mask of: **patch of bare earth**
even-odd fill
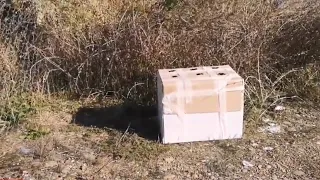
[[[168,179],[320,179],[320,115],[318,111],[304,108],[287,108],[280,113],[271,113],[259,120],[247,118],[245,126],[245,134],[243,139],[222,141],[189,143],[183,144],[165,145],[140,137],[134,133],[125,133],[111,129],[101,129],[79,126],[72,123],[72,114],[46,111],[39,114],[34,118],[23,124],[16,130],[12,131],[1,137],[0,158],[0,171],[1,177],[32,177],[32,179]],[[273,133],[263,132],[258,130],[271,124],[280,126],[280,132]]]

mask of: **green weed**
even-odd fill
[[[161,154],[166,152],[170,150],[171,149],[167,146],[154,142],[149,141],[139,137],[135,134],[130,135],[130,134],[121,137],[119,132],[114,132],[110,137],[102,146],[105,151],[108,152],[113,155],[114,158],[121,158],[129,160],[140,161],[147,161],[157,157]]]
[[[48,134],[49,134],[49,132],[41,130],[29,129],[26,134],[24,138],[24,139],[35,140],[40,138]]]

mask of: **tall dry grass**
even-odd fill
[[[138,0],[134,1],[124,0],[120,1],[110,0],[105,1],[99,0],[86,1],[74,0],[66,1],[40,0],[37,4],[29,3],[13,2],[12,10],[16,13],[7,15],[7,20],[1,19],[2,38],[6,45],[12,46],[17,55],[17,62],[20,67],[15,69],[16,79],[24,78],[23,88],[43,93],[55,93],[66,92],[79,96],[102,96],[114,95],[120,98],[125,97],[131,88],[132,101],[142,104],[154,104],[156,91],[154,74],[158,68],[168,68],[192,66],[229,64],[241,74],[246,80],[246,105],[251,106],[267,106],[286,96],[299,96],[303,98],[319,101],[319,17],[320,3],[316,1],[264,1],[230,0],[197,1],[193,0],[177,1],[150,1]],[[0,60],[2,64],[11,64],[8,60]],[[8,83],[1,83],[3,88]],[[144,84],[135,86],[138,82]],[[5,74],[10,73],[6,69]]]

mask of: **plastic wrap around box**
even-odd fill
[[[212,66],[172,69],[162,69],[158,71],[157,78],[158,103],[159,119],[161,130],[161,138],[163,143],[175,143],[213,140],[232,139],[241,138],[243,133],[243,119],[244,97],[244,81],[229,65],[224,66]]]

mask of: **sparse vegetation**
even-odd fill
[[[24,138],[37,142],[44,137],[54,137],[59,134],[64,142],[60,143],[80,151],[84,151],[75,144],[69,145],[71,136],[85,148],[89,148],[86,143],[90,140],[94,147],[110,156],[123,158],[127,161],[144,162],[151,161],[168,152],[173,153],[170,149],[140,137],[135,132],[135,128],[151,120],[128,116],[112,116],[117,113],[125,113],[127,106],[154,106],[156,101],[155,74],[157,69],[205,65],[216,65],[229,64],[242,75],[246,83],[245,102],[246,108],[247,138],[257,138],[256,129],[262,124],[261,120],[271,107],[289,100],[298,102],[297,109],[303,101],[317,108],[320,101],[320,2],[316,0],[305,1],[289,0],[214,0],[210,1],[198,0],[149,0],[70,0],[66,1],[46,0],[31,1],[13,0],[0,3],[0,130],[6,129],[44,111],[65,113],[75,115],[82,106],[98,106],[82,113],[89,122],[114,120],[123,121],[118,125],[125,128],[128,123],[132,123],[127,132],[99,130],[84,130],[78,126],[69,125],[63,130],[53,128],[57,125],[51,122],[33,126],[27,120]],[[220,167],[220,160],[214,159],[206,162],[208,170],[224,171],[227,167]],[[227,156],[233,156],[239,159],[240,154],[233,154],[233,148],[245,154],[247,150],[232,146],[226,146],[223,142],[220,149],[232,148]],[[11,160],[0,155],[0,162],[9,167],[11,163],[3,162]],[[71,117],[51,117],[65,123],[64,119],[70,121]],[[231,172],[229,167],[222,175],[229,176]],[[317,169],[316,160],[312,159],[313,169]],[[109,135],[102,140],[98,136],[105,133]],[[233,159],[223,162],[226,166],[232,163]],[[162,175],[162,170],[157,170],[154,174]],[[109,111],[113,113],[110,117],[105,114]],[[82,131],[86,132],[78,139]],[[90,112],[99,113],[91,116]],[[51,118],[49,114],[44,121]],[[310,138],[316,136],[310,133]]]
[[[130,161],[145,162],[156,158],[161,154],[166,152],[169,151],[169,147],[156,143],[148,141],[141,140],[141,137],[136,136],[138,135],[126,134],[122,135],[116,132],[112,137],[105,141],[102,145],[104,151],[111,153],[114,159],[124,158],[125,159]]]
[[[120,1],[54,1],[47,1],[31,2],[13,1],[11,6],[6,9],[2,9],[2,51],[6,51],[6,57],[2,57],[1,63],[5,67],[4,72],[8,78],[16,82],[23,81],[19,88],[25,91],[34,91],[52,94],[66,92],[79,96],[86,96],[93,95],[100,96],[114,95],[118,98],[125,96],[131,87],[138,83],[144,84],[135,87],[133,100],[138,103],[149,104],[155,104],[155,83],[154,76],[156,69],[185,66],[229,64],[239,72],[247,81],[247,104],[265,107],[267,101],[276,101],[281,93],[285,96],[289,94],[299,96],[304,94],[306,88],[311,88],[314,97],[308,99],[318,99],[319,95],[317,91],[319,77],[317,72],[319,55],[318,41],[319,37],[318,16],[319,3],[315,1],[311,3],[289,1],[278,4],[271,1],[197,1]],[[10,80],[2,83],[4,87],[8,87]],[[308,64],[313,65],[313,69],[307,68]],[[294,69],[299,70],[284,76]]]
[[[44,136],[48,134],[48,132],[40,130],[30,129],[29,129],[25,137],[25,139],[35,140]]]

